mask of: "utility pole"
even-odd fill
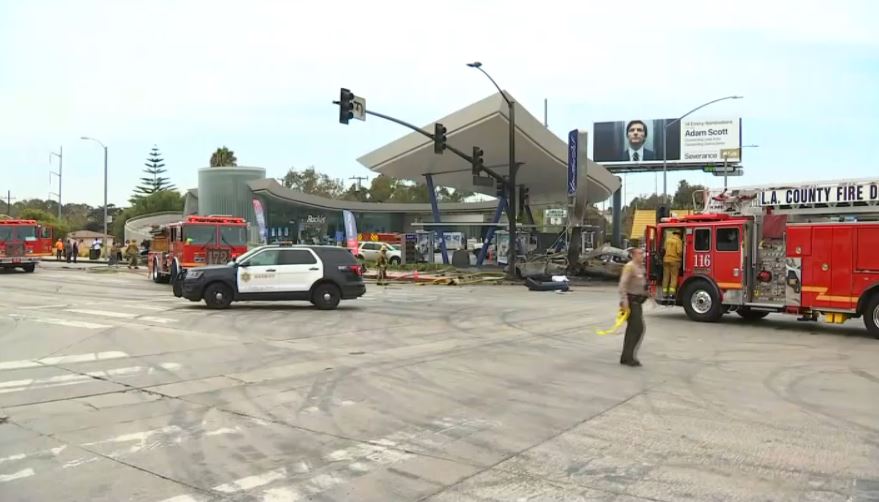
[[[50,152],[50,166],[53,157],[57,156],[59,160],[59,167],[57,173],[50,170],[50,183],[53,174],[57,176],[59,185],[58,192],[58,215],[59,221],[62,217],[62,180],[63,158],[63,146],[59,146],[59,152]]]
[[[11,190],[7,190],[7,208],[8,216],[12,217],[12,211],[11,200],[13,200],[16,198],[11,197]]]

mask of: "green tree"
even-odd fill
[[[146,168],[143,170],[146,175],[140,179],[141,184],[134,188],[134,194],[130,200],[131,203],[144,196],[167,190],[173,190],[177,187],[170,183],[169,178],[162,176],[166,171],[164,161],[158,148],[154,145],[149,155],[145,164]]]
[[[37,208],[24,208],[17,216],[18,219],[29,219],[38,221],[41,225],[52,227],[56,238],[64,238],[69,232],[69,226],[64,222],[58,220],[56,214]]]
[[[281,180],[284,187],[305,193],[330,198],[340,198],[345,192],[343,185],[337,180],[332,179],[327,175],[322,173],[318,173],[313,166],[302,171],[298,171],[294,168],[290,168],[287,173]]]
[[[210,162],[210,167],[233,167],[237,166],[237,159],[233,151],[224,146],[219,148],[211,155]]]
[[[77,203],[67,203],[69,204],[64,204],[62,214],[65,221],[71,230],[80,230],[87,228],[89,221],[89,217],[93,208],[87,204]]]
[[[707,190],[703,185],[691,185],[685,180],[680,180],[675,194],[672,201],[672,208],[677,209],[693,209],[693,196],[694,192]]]
[[[390,200],[394,194],[398,184],[397,180],[383,174],[381,174],[372,179],[369,190],[369,202],[386,202]]]
[[[369,190],[362,187],[356,184],[352,184],[340,197],[341,200],[351,201],[366,202],[369,200]]]

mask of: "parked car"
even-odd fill
[[[208,308],[217,309],[228,308],[233,301],[274,301],[278,300],[309,301],[319,309],[328,310],[337,308],[341,300],[355,299],[365,294],[366,288],[362,278],[362,268],[349,250],[342,247],[293,245],[267,245],[252,249],[235,260],[224,265],[207,266],[184,270],[180,279],[174,283],[174,295],[194,301],[204,300]]]
[[[621,276],[622,270],[626,263],[630,260],[628,252],[622,249],[610,247],[605,247],[589,252],[581,261],[583,273],[590,276],[611,279],[617,279]]]
[[[357,257],[359,259],[373,262],[377,261],[381,250],[383,246],[387,246],[387,255],[390,264],[400,264],[402,261],[402,253],[400,249],[390,244],[379,242],[362,242],[359,247]]]

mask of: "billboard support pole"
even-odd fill
[[[667,193],[667,132],[669,127],[678,123],[691,114],[703,108],[715,103],[726,100],[735,99],[743,99],[743,96],[733,95],[716,99],[705,103],[693,109],[676,119],[664,125],[663,142],[663,202],[667,201],[668,194]]]
[[[622,193],[622,188],[618,188],[613,195],[612,224],[612,246],[619,248],[621,247],[621,227]]]

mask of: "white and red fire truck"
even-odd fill
[[[750,187],[725,191],[710,191],[705,194],[701,213],[678,218],[662,218],[655,227],[648,227],[646,235],[647,263],[650,288],[654,295],[662,290],[662,251],[665,238],[675,229],[680,230],[684,244],[683,261],[674,298],[656,297],[661,304],[683,306],[690,320],[716,322],[727,312],[735,312],[744,318],[756,320],[774,312],[800,315],[803,320],[815,320],[823,316],[826,321],[838,324],[863,315],[867,331],[879,338],[879,180],[847,180],[838,182],[782,186]]]
[[[34,272],[37,263],[43,257],[52,256],[52,227],[43,226],[34,220],[6,219],[0,221],[0,268],[21,268],[26,272]]]
[[[242,218],[223,216],[188,216],[185,220],[155,227],[151,232],[152,236],[147,261],[149,276],[154,282],[173,282],[182,270],[207,265],[224,264],[247,251],[247,222]]]

